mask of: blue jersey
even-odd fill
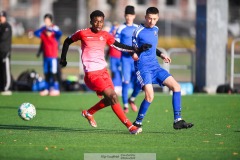
[[[118,41],[123,44],[127,45],[132,46],[132,38],[134,30],[136,29],[138,25],[134,24],[131,26],[127,26],[125,23],[120,26],[119,27],[115,36],[115,37],[117,40]],[[122,56],[129,57],[130,57],[130,54],[127,52],[122,52]]]
[[[156,55],[156,50],[158,42],[158,30],[159,30],[157,26],[155,26],[152,28],[146,28],[142,23],[135,31],[133,35],[132,45],[139,48],[140,47],[144,44],[151,44],[152,46],[149,50],[142,52],[139,56],[139,60],[135,62],[135,66],[139,71],[143,72],[151,70],[155,70],[155,69],[160,67]]]

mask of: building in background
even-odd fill
[[[106,21],[115,22],[113,21],[123,22],[123,11],[126,5],[133,5],[136,9],[136,23],[141,23],[146,10],[149,6],[155,6],[159,8],[160,14],[160,19],[157,25],[159,26],[160,30],[159,34],[163,36],[180,36],[195,37],[196,0],[73,0],[69,1],[63,0],[0,0],[0,10],[6,10],[13,20],[12,20],[18,29],[18,33],[17,35],[37,27],[42,23],[42,18],[45,13],[50,13],[54,15],[54,20],[62,29],[63,33],[68,34],[80,28],[84,28],[89,26],[89,14],[94,10],[98,9],[103,11],[106,16]],[[240,2],[237,0],[229,0],[229,31],[232,36],[240,36],[240,22],[239,18],[240,12]]]

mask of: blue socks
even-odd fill
[[[129,84],[128,83],[124,83],[123,81],[122,86],[122,98],[123,104],[127,104],[128,102],[128,90]]]
[[[175,120],[181,119],[181,92],[173,92],[172,101],[173,110],[174,114],[174,120]]]
[[[134,85],[134,88],[132,89],[134,89],[132,94],[131,97],[137,97],[137,96],[141,90],[140,84],[139,86],[136,82]]]
[[[137,124],[138,123],[142,123],[143,118],[144,118],[149,107],[151,103],[147,101],[144,99],[141,104],[138,114],[137,118],[136,119]]]
[[[181,120],[181,92],[173,92],[172,101],[174,116],[174,120],[176,121]],[[143,118],[144,118],[149,107],[151,103],[147,101],[146,102],[145,98],[141,104],[136,121],[138,123],[142,123]]]

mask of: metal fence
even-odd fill
[[[39,46],[40,45],[13,45],[12,48],[12,56],[11,65],[13,77],[15,77],[15,78],[23,71],[28,69],[32,69],[36,70],[41,73],[42,73],[42,59],[39,59],[35,58],[35,54],[37,53]],[[83,75],[84,74],[81,62],[79,59],[79,58],[81,55],[81,50],[79,46],[75,46],[73,45],[69,47],[69,53],[67,54],[74,54],[74,61],[69,60],[68,63],[68,67],[65,69],[63,69],[67,71],[64,72],[66,75],[71,74],[77,75],[81,78],[78,80],[82,81]],[[73,70],[75,71],[70,71]]]
[[[230,75],[230,86],[233,90],[234,88],[234,79],[236,78],[240,78],[240,73],[235,73],[234,69],[235,59],[240,59],[240,55],[235,54],[235,44],[238,42],[240,42],[240,38],[236,38],[238,39],[234,39],[231,44],[231,66],[230,70],[231,68]]]

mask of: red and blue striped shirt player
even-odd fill
[[[40,50],[37,55],[38,57],[42,51],[43,53],[43,69],[45,77],[46,85],[44,90],[40,92],[40,95],[45,96],[49,94],[51,96],[58,96],[60,93],[58,78],[57,71],[58,73],[58,62],[57,64],[58,60],[57,61],[58,55],[59,41],[62,34],[62,33],[58,26],[52,24],[53,18],[51,14],[47,14],[44,16],[44,20],[45,26],[42,27],[34,32],[34,35],[40,38],[41,39],[41,43]]]
[[[159,18],[159,13],[158,9],[154,7],[151,7],[147,9],[145,17],[145,23],[140,25],[135,31],[133,37],[133,46],[138,48],[144,44],[150,44],[152,47],[148,50],[142,52],[138,55],[138,59],[135,63],[136,72],[138,81],[142,88],[145,93],[145,98],[142,102],[139,110],[137,118],[133,124],[136,126],[140,127],[142,126],[142,122],[150,105],[153,100],[154,96],[153,84],[157,84],[161,86],[166,86],[173,91],[172,102],[174,115],[174,119],[173,128],[176,129],[190,128],[194,125],[192,123],[188,123],[183,120],[181,116],[181,90],[180,86],[174,78],[164,69],[159,65],[156,55],[163,59],[165,63],[170,63],[171,59],[166,55],[162,53],[157,49],[158,39],[158,28],[156,24]]]

